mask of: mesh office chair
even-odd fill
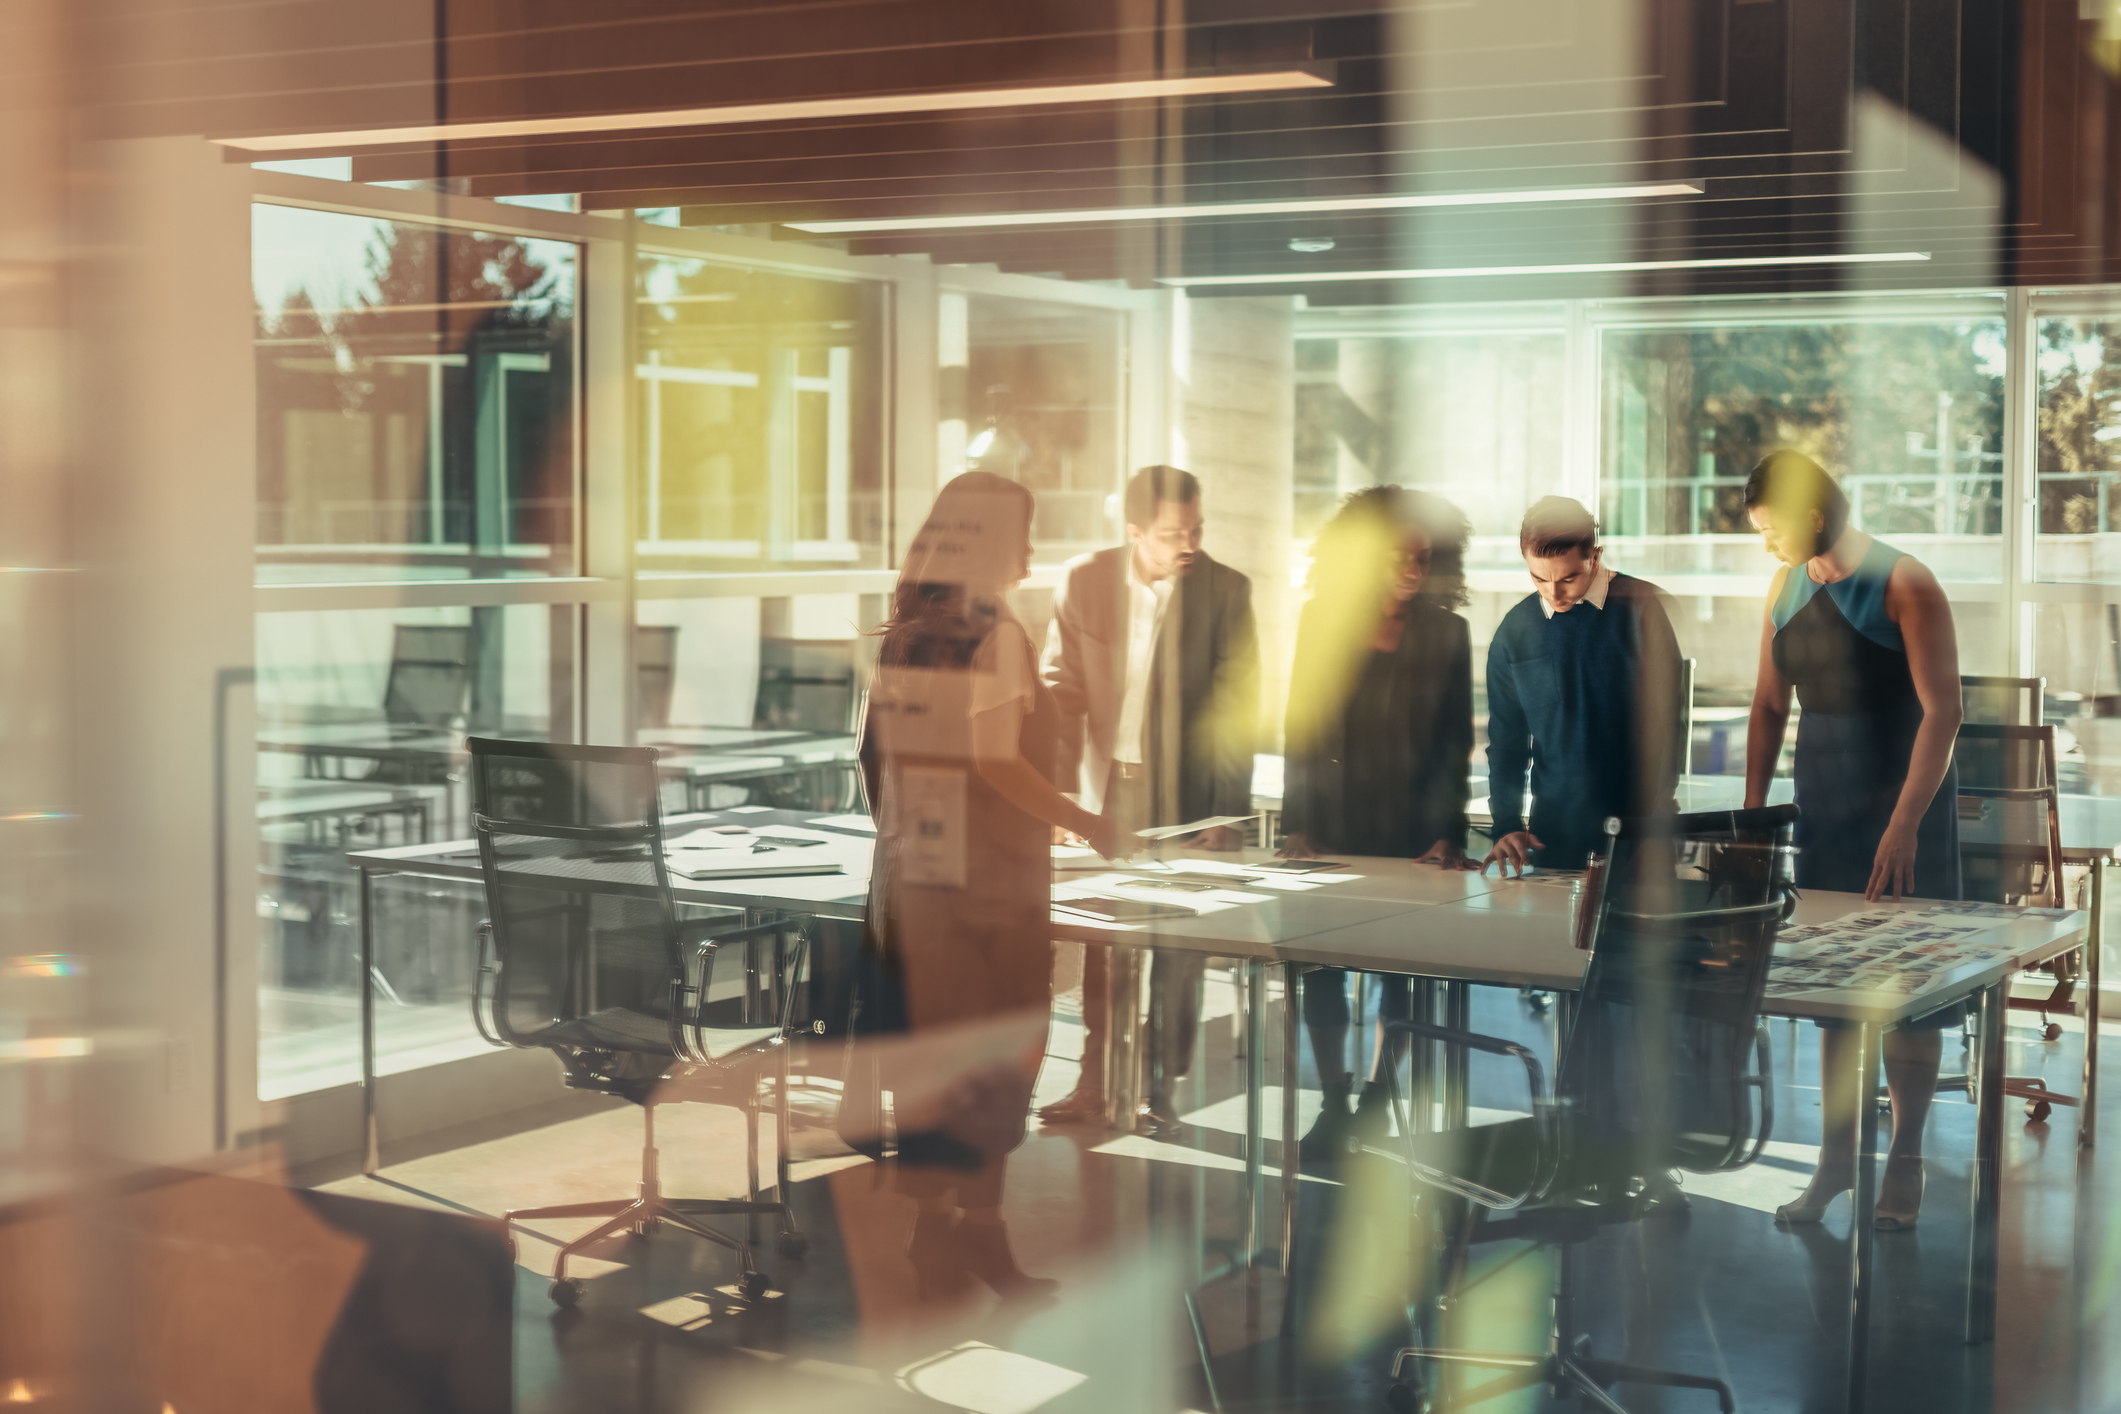
[[[1607,879],[1594,923],[1593,955],[1566,1025],[1552,1099],[1536,1055],[1517,1043],[1422,1021],[1393,1023],[1417,1041],[1516,1059],[1524,1069],[1532,1103],[1529,1117],[1431,1133],[1425,1114],[1410,1124],[1394,1079],[1392,1100],[1417,1198],[1432,1188],[1470,1201],[1450,1250],[1457,1268],[1470,1244],[1511,1238],[1558,1246],[1553,1321],[1546,1350],[1525,1354],[1411,1346],[1396,1355],[1389,1403],[1401,1411],[1421,1407],[1424,1395],[1404,1377],[1412,1366],[1503,1371],[1465,1398],[1472,1402],[1543,1383],[1557,1399],[1574,1391],[1595,1408],[1623,1411],[1607,1389],[1623,1382],[1712,1390],[1727,1414],[1735,1407],[1728,1384],[1710,1377],[1634,1366],[1592,1356],[1588,1337],[1573,1338],[1574,1248],[1606,1225],[1639,1220],[1653,1207],[1656,1184],[1672,1168],[1707,1174],[1745,1167],[1761,1154],[1772,1130],[1769,1040],[1759,1010],[1777,929],[1794,905],[1790,842],[1795,805],[1607,823],[1612,842]]]
[[[419,625],[395,624],[392,655],[386,680],[383,706],[386,718],[395,727],[449,727],[467,711],[471,671],[472,629],[464,625]]]
[[[655,729],[668,727],[673,697],[679,626],[642,624],[635,627],[636,727]]]
[[[2051,907],[2065,907],[2056,740],[2053,726],[1968,722],[1962,724],[1954,752],[1959,771],[1959,820],[1964,897],[1970,900]],[[2083,970],[2082,949],[2065,954],[2041,968],[2055,979],[2049,996],[2038,998],[2007,998],[2007,1009],[2040,1013],[2043,1039],[2057,1041],[2063,1032],[2051,1014],[2080,1015],[2075,989]],[[2047,1119],[2054,1104],[2075,1105],[2076,1098],[2049,1090],[2038,1077],[2005,1077],[2005,1094],[2024,1101],[2031,1122]],[[1970,1068],[1966,1075],[1940,1079],[1940,1086],[1974,1093],[1978,1075]],[[2034,688],[2041,679],[2006,679],[2001,681]]]
[[[787,1037],[805,952],[804,936],[793,921],[742,926],[741,917],[679,918],[664,863],[654,750],[560,745],[470,738],[474,816],[488,903],[471,1006],[482,1033],[495,1044],[550,1050],[561,1060],[569,1087],[621,1095],[643,1106],[645,1136],[639,1197],[507,1211],[503,1221],[601,1215],[609,1220],[563,1247],[556,1262],[551,1297],[562,1307],[577,1303],[583,1286],[565,1275],[568,1258],[611,1234],[667,1223],[738,1252],[746,1294],[763,1294],[767,1280],[754,1264],[748,1230],[758,1214],[779,1217],[781,1253],[799,1257],[806,1246],[788,1207]],[[741,1109],[747,1126],[749,1200],[679,1200],[661,1194],[654,1137],[655,1105],[675,1100],[720,1104]],[[768,1080],[776,1086],[779,1133],[776,1202],[759,1201],[758,1095]],[[709,1216],[744,1216],[748,1232],[742,1241],[706,1225]]]

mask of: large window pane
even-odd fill
[[[2038,496],[2035,579],[2052,582],[2121,583],[2121,453],[2121,321],[2051,317],[2038,322]],[[2106,691],[2116,691],[2110,676]]]
[[[666,811],[758,805],[832,813],[866,812],[856,769],[854,727],[877,640],[864,635],[884,614],[885,596],[848,593],[773,597],[644,599],[637,604],[635,697],[638,741],[662,751]]]
[[[875,283],[821,280],[649,254],[638,263],[640,456],[638,553],[646,570],[740,569],[777,565],[880,567],[885,561],[885,467],[881,383],[884,289]]]
[[[572,574],[576,534],[575,367],[576,247],[558,242],[453,232],[350,215],[260,204],[253,208],[253,268],[258,378],[258,574],[261,583]]]
[[[1675,591],[1675,625],[1684,653],[1696,659],[1696,771],[1742,773],[1744,715],[1754,683],[1764,596],[1775,567],[1746,520],[1742,486],[1751,467],[1768,451],[1789,447],[1812,456],[1839,478],[1852,503],[1852,524],[1922,559],[1947,584],[1965,673],[2001,673],[2005,660],[2002,605],[2002,440],[2005,351],[2000,299],[1969,299],[1967,316],[1949,321],[1792,323],[1609,332],[1602,338],[1600,515],[1614,563]]]
[[[1128,471],[1122,455],[1124,317],[1111,311],[1065,304],[945,292],[939,306],[941,373],[940,475],[945,479],[969,468],[994,472],[1031,487],[1038,499],[1033,531],[1034,563],[1047,565],[1118,542],[1123,532],[1116,496]]]
[[[259,1095],[268,1100],[358,1078],[359,895],[348,851],[462,837],[470,831],[461,757],[466,733],[563,740],[573,736],[573,650],[581,612],[571,605],[263,613],[257,620],[257,808],[261,846],[257,896],[260,1004]],[[405,1068],[483,1050],[467,1011],[474,927],[482,909],[477,890],[418,880],[393,880],[379,886],[375,902],[377,1026],[384,1070]]]
[[[1421,488],[1451,501],[1466,513],[1474,534],[1468,552],[1471,592],[1466,609],[1478,665],[1501,619],[1530,589],[1517,548],[1517,530],[1525,506],[1554,485],[1563,460],[1564,336],[1556,329],[1519,332],[1425,334],[1418,336],[1300,336],[1296,345],[1294,520],[1299,567],[1308,564],[1307,544],[1350,492],[1386,482]],[[1476,727],[1484,736],[1486,714],[1484,674],[1474,673]],[[1477,780],[1485,778],[1485,753],[1477,748],[1470,768]]]
[[[2046,582],[2121,585],[2121,451],[2121,322],[2089,318],[2040,319],[2037,331],[2037,498],[2034,579]],[[2097,595],[2089,602],[2039,604],[2034,622],[2035,673],[2046,679],[2045,718],[2057,725],[2062,783],[2067,792],[2104,796],[2121,795],[2121,603],[2100,602]]]

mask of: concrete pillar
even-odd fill
[[[1299,593],[1291,583],[1294,435],[1293,299],[1286,297],[1194,299],[1180,297],[1174,322],[1171,388],[1174,462],[1202,478],[1208,552],[1251,577],[1262,651],[1262,750],[1278,750]]]

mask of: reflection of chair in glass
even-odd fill
[[[1563,1033],[1553,1099],[1535,1054],[1516,1043],[1419,1020],[1392,1024],[1421,1043],[1515,1059],[1527,1074],[1531,1114],[1501,1122],[1430,1132],[1426,1097],[1409,1112],[1392,1096],[1407,1163],[1417,1183],[1470,1200],[1448,1257],[1455,1286],[1471,1243],[1524,1239],[1557,1247],[1554,1318],[1545,1352],[1513,1353],[1411,1346],[1394,1358],[1394,1377],[1435,1367],[1503,1372],[1464,1394],[1467,1403],[1542,1384],[1557,1398],[1574,1391],[1592,1406],[1618,1410],[1606,1390],[1621,1382],[1713,1390],[1726,1414],[1735,1406],[1728,1384],[1712,1377],[1638,1367],[1591,1355],[1588,1337],[1572,1338],[1576,1292],[1574,1249],[1607,1225],[1636,1221],[1653,1212],[1669,1169],[1713,1174],[1742,1167],[1760,1156],[1772,1129],[1768,1039],[1758,1015],[1776,933],[1793,900],[1789,843],[1797,808],[1789,805],[1608,824],[1614,835],[1606,884],[1594,924],[1592,958]],[[1416,1386],[1400,1382],[1389,1395],[1394,1408],[1411,1409],[1419,1403]]]
[[[756,1215],[778,1215],[783,1254],[799,1255],[805,1243],[788,1210],[787,1034],[803,961],[803,935],[794,922],[742,927],[738,918],[679,918],[663,859],[655,751],[648,749],[565,746],[471,738],[473,800],[488,907],[472,1004],[481,1031],[498,1044],[550,1050],[561,1060],[569,1087],[621,1095],[643,1106],[646,1135],[639,1197],[508,1211],[504,1221],[597,1215],[608,1220],[560,1249],[551,1296],[562,1307],[577,1303],[583,1287],[566,1276],[567,1259],[612,1234],[667,1223],[738,1252],[746,1294],[761,1295],[767,1279],[754,1265],[748,1231]],[[685,1099],[738,1108],[746,1122],[748,1200],[679,1200],[661,1194],[654,1137],[655,1105]],[[761,1087],[777,1086],[777,1203],[758,1200],[758,1112]],[[706,1225],[705,1218],[744,1215],[748,1236],[741,1241]]]
[[[801,731],[832,735],[851,733],[859,695],[853,642],[841,640],[765,639],[761,644],[761,664],[754,724],[757,728]],[[788,809],[845,810],[859,801],[858,774],[850,736],[841,751],[825,759],[792,766],[788,771],[755,783],[765,803]]]
[[[844,641],[771,639],[762,641],[759,687],[754,726],[761,728],[846,733],[853,723],[856,693],[853,643]]]
[[[670,725],[670,712],[673,698],[678,625],[636,625],[635,637],[636,726],[647,728],[662,728]]]
[[[467,625],[418,625],[396,624],[393,649],[384,695],[384,716],[393,727],[450,727],[466,713],[471,671],[472,629]]]

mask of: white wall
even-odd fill
[[[106,142],[82,149],[79,181],[73,356],[66,370],[71,442],[65,494],[73,583],[68,706],[75,740],[73,808],[79,812],[74,870],[76,943],[88,956],[97,1038],[89,1142],[109,1153],[151,1163],[192,1159],[213,1151],[216,885],[215,745],[217,701],[233,767],[225,849],[230,864],[229,1022],[246,1029],[254,1016],[249,898],[257,846],[251,831],[249,693],[219,690],[219,675],[251,665],[255,390],[250,327],[250,173],[197,138]],[[230,1050],[230,1133],[256,1126],[246,1042]]]

